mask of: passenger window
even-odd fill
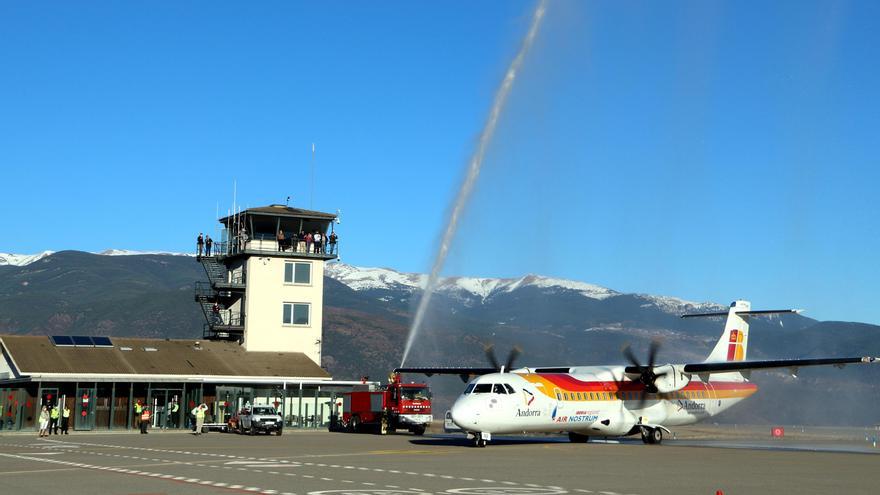
[[[562,400],[562,396],[560,392],[556,392],[557,401],[558,400]]]
[[[482,384],[477,384],[475,388],[474,389],[473,393],[477,394],[482,393],[491,393],[492,391],[492,385],[490,384],[486,384],[480,383]]]
[[[569,394],[567,393],[563,393],[564,400],[568,401],[569,399]]]
[[[514,388],[509,384],[504,384],[504,386],[508,392],[510,394],[514,394],[515,392]]]
[[[594,393],[590,393],[589,396],[590,396],[590,400],[595,400],[595,396]]]
[[[493,393],[498,394],[505,394],[507,393],[505,389],[502,384],[494,384],[493,387]]]

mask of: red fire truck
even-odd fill
[[[408,430],[416,435],[422,435],[433,420],[431,409],[431,399],[428,385],[424,383],[402,383],[399,373],[391,373],[388,385],[371,390],[367,387],[363,390],[356,390],[343,394],[342,417],[342,425],[346,431],[357,432],[372,429],[382,435],[398,430]]]

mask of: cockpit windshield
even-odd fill
[[[479,383],[481,384],[477,384],[473,391],[473,393],[477,394],[482,393],[491,393],[492,391],[492,384],[484,383]]]
[[[425,387],[401,387],[401,395],[403,399],[408,400],[425,400],[429,399],[429,390]]]
[[[495,384],[481,383],[479,384],[469,384],[465,390],[463,395],[467,395],[472,393],[476,394],[481,393],[508,394],[514,394],[515,390],[508,384]]]

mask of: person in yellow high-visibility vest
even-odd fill
[[[134,422],[137,427],[140,428],[141,419],[141,415],[143,411],[143,406],[139,400],[134,403],[133,407],[134,413]]]
[[[196,428],[195,435],[201,435],[203,426],[204,424],[207,407],[203,402],[197,407],[195,412],[196,422]]]
[[[60,412],[58,404],[57,406],[52,407],[50,411],[50,415],[49,434],[57,435],[58,433]]]
[[[70,420],[70,412],[71,414],[70,408],[65,405],[62,411],[61,426],[61,433],[65,435],[69,434],[68,432]]]

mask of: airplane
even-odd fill
[[[399,373],[446,374],[460,375],[465,382],[474,375],[451,408],[452,421],[466,433],[473,446],[484,448],[494,435],[503,434],[567,432],[572,443],[588,442],[590,436],[617,437],[640,435],[644,444],[661,444],[664,433],[671,434],[669,427],[693,424],[717,415],[757,392],[757,385],[749,381],[751,371],[786,368],[795,376],[799,368],[810,366],[878,363],[879,357],[824,358],[746,361],[750,317],[802,312],[795,309],[752,311],[750,301],[736,300],[727,311],[681,315],[686,318],[727,316],[724,332],[705,361],[697,363],[654,365],[659,343],[653,341],[649,349],[647,365],[641,364],[628,346],[622,350],[632,365],[532,367],[510,369],[520,350],[514,348],[504,366],[498,364],[491,347],[486,349],[492,367],[475,368],[457,367],[402,367],[394,370]]]

